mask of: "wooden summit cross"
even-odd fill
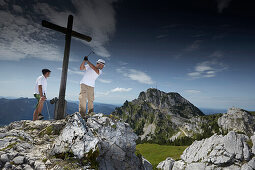
[[[73,21],[73,16],[71,15],[68,16],[67,28],[62,27],[49,22],[44,20],[42,22],[42,26],[47,28],[52,29],[56,31],[61,32],[65,34],[65,46],[63,62],[62,69],[61,81],[59,93],[59,98],[57,107],[56,115],[54,115],[55,119],[63,119],[65,114],[65,95],[66,87],[67,75],[69,59],[70,49],[71,42],[71,38],[72,36],[89,42],[93,39],[91,37],[84,35],[74,31],[72,31]]]

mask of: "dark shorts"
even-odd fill
[[[38,105],[41,97],[40,94],[34,94],[34,96],[37,100],[36,109]]]

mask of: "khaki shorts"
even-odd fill
[[[40,94],[34,94],[34,96],[37,100],[36,108],[37,108],[41,97]]]
[[[88,112],[93,112],[93,108],[94,94],[94,87],[88,86],[84,84],[80,84],[80,88],[79,101],[80,101],[79,104],[79,112],[80,112],[82,116],[84,116],[86,112],[86,107],[88,101]]]

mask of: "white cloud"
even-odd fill
[[[219,14],[220,13],[222,13],[225,8],[227,8],[232,0],[217,0],[217,5]]]
[[[145,73],[144,72],[133,69],[129,69],[129,73],[127,73],[127,77],[128,77],[133,80],[137,81],[144,84],[152,84],[154,83],[151,78],[150,76]]]
[[[110,93],[123,92],[128,92],[132,90],[132,88],[123,88],[117,87],[115,88],[105,92],[97,92],[98,95],[102,95],[106,96],[110,94]]]
[[[113,81],[109,80],[99,78],[98,81],[100,81],[102,83],[107,83],[108,84],[112,82]]]
[[[78,0],[71,0],[72,4],[75,8],[75,12],[67,11],[60,11],[52,7],[45,3],[39,3],[34,6],[36,10],[46,17],[51,21],[62,26],[66,26],[67,18],[68,15],[71,14],[74,16],[74,24],[73,28],[74,30],[92,37],[92,41],[88,43],[82,39],[81,42],[85,44],[90,46],[97,55],[105,57],[110,57],[110,53],[104,46],[109,40],[112,35],[114,34],[116,21],[115,16],[115,12],[112,4],[118,0],[103,0],[105,1],[97,0],[90,1]]]
[[[119,68],[115,70],[120,73],[124,76],[130,78],[132,80],[140,82],[138,83],[147,84],[153,84],[154,82],[151,77],[144,72],[134,69],[128,69],[125,67],[121,67],[123,68]]]
[[[218,53],[214,53],[208,57],[210,58],[215,55],[216,59],[210,59],[210,60],[198,63],[194,68],[194,71],[192,72],[187,73],[187,75],[193,79],[202,78],[206,78],[215,77],[217,73],[227,69],[227,66],[218,60],[217,56],[220,57],[223,55]]]
[[[195,68],[196,71],[199,72],[203,72],[208,70],[212,70],[213,68],[210,66],[203,64],[199,65],[198,64]]]
[[[60,51],[59,47],[54,44],[55,40],[50,32],[46,32],[46,31],[42,29],[41,25],[35,23],[29,18],[18,15],[13,14],[7,11],[0,11],[0,30],[1,28],[0,35],[1,39],[0,40],[0,60],[18,60],[26,58],[38,58],[46,60],[55,61],[60,61],[63,55],[63,51]]]
[[[111,55],[104,46],[109,40],[111,35],[113,35],[115,31],[115,12],[113,6],[114,0],[107,0],[103,1],[99,0],[90,1],[72,0],[71,2],[74,7],[73,9],[75,13],[70,9],[55,7],[45,3],[39,3],[36,1],[26,3],[21,7],[13,1],[8,4],[4,0],[0,0],[0,5],[5,9],[0,11],[0,60],[18,60],[28,58],[35,58],[53,61],[62,61],[63,53],[63,47],[58,46],[60,33],[41,27],[41,20],[46,19],[56,24],[66,27],[67,18],[70,13],[74,16],[74,30],[84,34],[92,36],[92,41],[89,43],[84,41],[80,41],[92,47],[97,55],[108,57]],[[13,10],[8,10],[11,8],[5,8],[6,4],[11,6]],[[22,10],[28,7],[30,10],[25,12]],[[62,37],[61,41],[64,40],[63,36]],[[71,62],[72,58],[70,58]]]
[[[188,76],[195,77],[200,76],[200,72],[192,72],[187,74],[190,75]]]
[[[191,89],[187,90],[185,90],[185,92],[193,94],[200,93],[202,91]]]
[[[68,74],[73,74],[80,75],[84,75],[84,73],[83,72],[78,70],[68,69]],[[56,69],[62,71],[62,68],[58,68]]]
[[[112,88],[111,92],[127,92],[132,90],[132,88],[120,88],[118,87],[113,89]]]

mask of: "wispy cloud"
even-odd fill
[[[116,69],[116,71],[120,73],[124,76],[127,77],[132,80],[137,81],[140,83],[145,84],[154,84],[154,82],[150,76],[144,72],[134,69],[128,69],[124,67],[121,68]]]
[[[68,73],[70,74],[83,75],[85,74],[81,71],[72,69],[68,69]],[[62,71],[62,68],[58,68],[56,69]]]
[[[225,8],[227,8],[232,0],[217,0],[217,4],[218,12],[221,13],[222,13]]]
[[[106,95],[104,96],[111,94],[109,93],[123,92],[128,92],[132,90],[132,88],[123,88],[117,87],[115,88],[105,92],[96,92],[100,95]]]
[[[86,44],[90,46],[94,50],[97,55],[105,57],[110,57],[110,53],[104,46],[109,40],[111,35],[113,35],[115,31],[115,26],[116,22],[115,15],[115,11],[112,4],[118,0],[103,0],[105,1],[97,0],[90,1],[78,0],[71,0],[72,4],[75,8],[75,12],[69,11],[71,10],[61,11],[61,12],[57,9],[45,3],[39,3],[35,5],[35,9],[37,9],[43,15],[53,22],[66,27],[66,21],[68,14],[72,14],[74,17],[74,29],[79,32],[92,36],[92,41],[88,43],[82,40],[81,42]]]
[[[83,76],[84,74],[84,72],[77,69],[70,69],[69,67],[68,72],[68,74],[74,74]],[[104,83],[108,84],[112,82],[112,80],[102,79],[103,78],[98,78],[98,81],[102,82],[100,83]],[[56,69],[62,71],[62,68],[58,68]]]
[[[228,67],[227,65],[220,61],[222,59],[223,55],[224,54],[220,51],[216,51],[211,54],[212,55],[206,56],[207,60],[199,63],[194,67],[194,71],[192,72],[187,73],[188,76],[193,79],[202,78],[206,78],[215,77],[217,73],[227,69]]]
[[[112,88],[111,92],[127,92],[132,90],[132,88],[120,88],[118,87],[113,89]]]
[[[201,45],[202,40],[195,40],[194,42],[185,49],[185,51],[192,51],[196,50],[200,48],[200,43]]]
[[[102,82],[100,83],[104,83],[108,84],[112,82],[112,80],[108,80],[99,78],[98,81]]]
[[[0,40],[0,60],[18,60],[26,58],[39,58],[45,60],[55,61],[59,61],[63,55],[63,51],[60,51],[59,47],[53,43],[57,41],[53,37],[51,32],[47,32],[42,29],[41,25],[34,23],[32,19],[28,17],[17,14],[14,10],[10,11],[6,11],[2,10],[0,13],[0,24],[1,22],[0,29],[1,29],[0,34],[1,39]],[[18,10],[17,6],[15,10]],[[22,12],[21,10],[18,12]]]
[[[69,7],[59,5],[58,7],[43,3],[38,3],[38,1],[30,1],[19,6],[15,1],[6,3],[4,0],[0,0],[0,4],[2,9],[0,12],[0,55],[0,60],[18,60],[28,58],[36,58],[44,60],[57,61],[61,61],[63,54],[63,48],[58,45],[60,40],[56,37],[60,35],[54,31],[41,27],[41,20],[46,19],[56,24],[66,27],[67,17],[71,13],[74,17],[74,30],[92,36],[92,40],[90,43],[83,41],[82,42],[91,47],[98,56],[109,57],[110,53],[104,46],[115,32],[115,12],[112,4],[117,0],[107,0],[103,1],[99,0],[90,1],[74,0],[70,2],[74,8],[66,9]],[[27,8],[31,9],[28,12],[23,10]]]
[[[184,91],[191,94],[201,93],[200,92],[202,91],[191,89],[187,90]]]
[[[159,34],[161,35],[157,35],[156,38],[159,39],[164,38],[168,36],[168,34]]]

